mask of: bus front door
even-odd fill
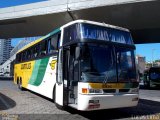
[[[56,98],[55,100],[58,105],[63,106],[67,106],[73,104],[75,104],[75,98],[77,95],[78,74],[77,76],[78,73],[77,71],[78,69],[76,68],[78,64],[76,63],[78,63],[75,59],[74,54],[71,52],[74,52],[74,50],[69,48],[67,49],[63,49],[63,53],[61,49],[59,52],[58,62],[57,66],[58,68],[57,70],[58,73],[56,85]]]
[[[64,49],[63,56],[63,80],[64,84],[63,91],[63,102],[64,106],[68,106],[68,102],[69,90],[69,64],[70,54],[70,50],[68,49]]]
[[[64,49],[63,54],[63,84],[64,82],[63,86],[64,84],[63,89],[63,105],[66,106],[75,104],[75,98],[77,94],[75,93],[77,93],[77,89],[75,89],[75,83],[77,86],[78,82],[76,78],[79,76],[75,73],[78,73],[75,71],[77,71],[76,67],[78,62],[75,59],[75,47],[70,47],[72,48],[68,48]]]
[[[56,104],[57,104],[63,107],[68,106],[68,103],[69,85],[68,81],[69,77],[68,73],[69,71],[69,59],[70,53],[69,49],[60,49],[59,51],[57,69],[57,73],[58,73],[56,82],[55,99]]]
[[[64,92],[63,94],[64,89],[63,91],[64,86],[63,77],[63,63],[62,65],[63,61],[63,49],[59,49],[58,56],[57,70],[56,83],[55,91],[54,95],[55,99],[54,97],[55,101],[55,102],[59,108],[59,106],[63,107],[64,106],[63,101],[63,96]]]

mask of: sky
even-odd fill
[[[46,0],[0,0],[0,8],[9,7],[19,5],[27,4],[37,2],[44,1],[48,1]]]
[[[155,60],[160,59],[160,43],[156,43],[154,44],[142,44],[136,45],[136,54],[139,55],[147,57],[146,58],[146,62],[152,62],[152,59]],[[152,57],[153,55],[153,58]]]
[[[154,59],[152,60],[160,59],[160,43],[158,44],[142,44],[136,45],[136,54],[139,55],[144,56],[146,57],[146,61],[149,62],[153,61],[151,60]],[[0,3],[0,8],[8,7],[13,6],[26,4],[36,2],[45,1],[47,0],[1,0]],[[15,46],[19,41],[23,39],[24,38],[16,38],[18,39],[13,39],[12,44],[12,46]]]

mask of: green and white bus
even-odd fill
[[[26,46],[18,52],[16,56],[16,60],[14,76],[14,81],[19,87],[21,89],[25,88],[45,96],[49,98],[54,100],[56,105],[62,107],[68,106],[82,111],[86,111],[104,109],[114,108],[129,107],[136,106],[138,102],[139,98],[139,83],[137,77],[135,62],[135,53],[134,55],[135,47],[131,35],[128,29],[123,28],[107,24],[84,20],[77,20],[69,23],[57,29],[45,36]]]

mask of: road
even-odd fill
[[[75,120],[79,119],[83,120],[86,119],[91,119],[95,120],[99,119],[115,119],[126,120],[131,119],[135,120],[140,119],[146,117],[146,118],[153,117],[156,119],[160,119],[160,90],[157,89],[153,90],[141,89],[140,92],[140,99],[139,103],[137,107],[129,108],[114,109],[95,111],[87,112],[83,112],[79,111],[69,108],[63,111],[56,108],[55,104],[50,100],[46,98],[29,91],[20,91],[17,87],[17,86],[13,84],[13,81],[0,80],[0,116],[1,114],[0,120],[3,118],[7,117],[11,118],[11,120],[16,118],[24,120],[42,120],[40,119],[46,120],[53,119],[57,119],[61,120],[62,119],[69,120],[73,119]]]

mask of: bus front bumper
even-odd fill
[[[104,109],[116,108],[129,107],[137,106],[139,98],[139,95],[137,94],[128,94],[112,95],[91,95],[93,94],[88,95],[83,94],[79,94],[78,103],[78,110],[85,111],[97,110]]]

